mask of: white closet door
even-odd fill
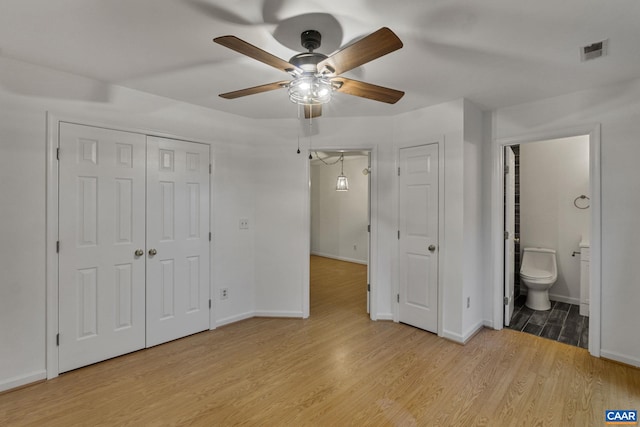
[[[152,346],[204,330],[209,327],[209,145],[153,137],[147,137],[147,337],[146,346]]]
[[[437,334],[438,311],[437,290],[438,276],[438,144],[430,144],[422,146],[400,149],[400,186],[399,195],[400,253],[399,268],[400,272],[399,321],[433,332]]]
[[[59,371],[63,372],[143,348],[145,344],[145,257],[135,255],[137,249],[143,250],[145,242],[145,139],[143,135],[65,123],[60,123],[59,229],[60,248],[59,253]]]

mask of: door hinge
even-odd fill
[[[60,340],[60,334],[58,334],[60,333],[56,334],[56,346],[59,346]]]
[[[213,233],[209,232],[209,241],[212,241],[212,234]]]
[[[400,167],[398,167],[398,176],[400,176]]]
[[[370,284],[367,284],[367,290],[369,293],[371,289]]]
[[[397,303],[401,302],[400,301],[400,296],[398,292],[397,297]]]
[[[212,164],[209,164],[209,174],[212,174]]]
[[[400,239],[400,230],[398,230],[397,233],[397,238]]]
[[[510,232],[506,231],[504,233],[504,239],[507,240],[509,239],[509,233]]]
[[[57,241],[56,244],[56,253],[59,253],[60,249],[60,241]]]
[[[56,159],[59,160],[60,160],[60,148],[58,148],[60,147],[56,148]]]
[[[210,298],[208,303],[209,305],[209,309],[211,309],[212,305],[212,301]]]
[[[505,169],[504,172],[505,174],[509,174],[510,171],[509,166],[510,165],[505,165]]]
[[[504,297],[503,301],[505,306],[509,304],[509,299],[508,297]]]
[[[369,223],[367,227],[367,232],[371,233],[369,232],[371,232],[371,227]]]

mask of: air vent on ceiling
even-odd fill
[[[583,62],[601,57],[606,56],[607,52],[608,44],[608,39],[593,43],[587,46],[581,47],[581,59]]]

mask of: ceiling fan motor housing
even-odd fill
[[[321,35],[318,31],[314,30],[307,30],[301,33],[301,43],[304,48],[312,52],[317,49],[321,46]]]

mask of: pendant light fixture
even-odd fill
[[[337,179],[336,190],[337,191],[348,191],[348,182],[347,178],[344,174],[343,170],[343,166],[344,154],[341,154],[340,160],[341,164],[341,172]]]

